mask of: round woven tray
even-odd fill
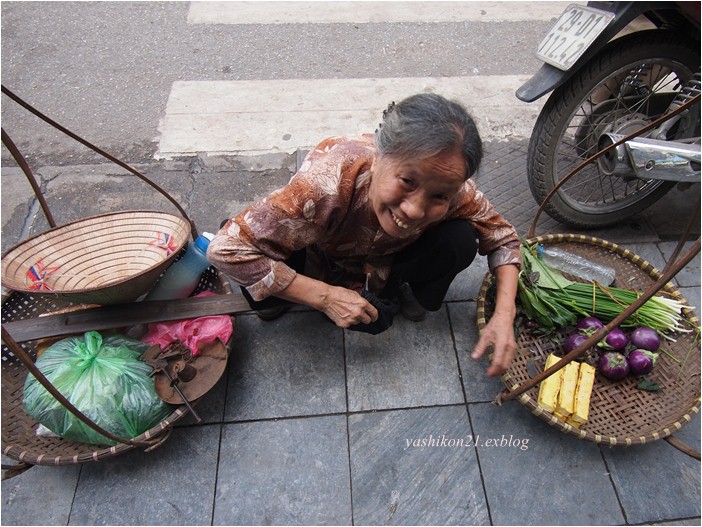
[[[80,443],[59,438],[35,435],[38,424],[24,409],[22,401],[25,381],[28,371],[21,361],[3,344],[2,349],[2,391],[1,395],[2,417],[2,453],[11,458],[33,465],[65,465],[99,460],[117,455],[137,447],[123,444],[110,447]],[[2,323],[36,317],[40,315],[77,306],[48,295],[40,295],[12,292],[2,305]],[[173,412],[156,426],[134,439],[138,441],[157,441],[150,449],[157,447],[166,440],[174,423],[189,413],[188,409],[183,405],[174,407]],[[200,283],[194,294],[207,290],[220,294],[231,294],[230,285],[211,267],[204,273]],[[22,348],[35,360],[37,355],[37,341],[21,343]],[[227,353],[231,343],[227,343]]]
[[[67,301],[82,303],[107,304],[130,302],[147,292],[189,239],[190,225],[186,219],[167,213],[147,211],[124,211],[85,218],[50,230],[26,240],[8,250],[2,259],[2,285],[10,289],[35,296],[48,295]]]
[[[630,376],[620,381],[610,381],[597,372],[591,399],[589,420],[579,430],[537,406],[538,385],[516,398],[536,416],[563,431],[584,440],[613,445],[645,444],[671,435],[691,420],[700,410],[700,349],[695,333],[678,333],[676,342],[663,341],[662,347],[675,358],[684,363],[683,367],[661,352],[654,371],[646,377],[660,385],[660,392],[645,391],[635,388],[641,378]],[[527,241],[556,246],[614,268],[617,276],[614,286],[644,292],[662,274],[641,257],[612,243],[593,237],[566,234],[540,236]],[[557,339],[536,336],[524,330],[519,333],[516,359],[501,378],[508,391],[513,391],[531,379],[529,372],[533,364],[539,372],[543,371],[546,356],[553,352],[562,357],[565,353],[561,344],[568,333],[561,329]],[[492,307],[487,299],[494,281],[489,272],[482,283],[477,305],[477,322],[481,332],[491,314]],[[666,295],[686,303],[679,291],[670,283],[658,295]],[[695,326],[699,323],[691,308],[684,310],[683,317]]]

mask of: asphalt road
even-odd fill
[[[1,3],[2,25],[2,84],[63,125],[128,162],[151,161],[158,145],[159,127],[173,82],[180,80],[252,80],[352,78],[441,77],[532,74],[540,65],[531,52],[550,26],[551,20],[422,22],[333,23],[226,24],[188,24],[190,2],[6,2]],[[96,155],[57,132],[3,96],[2,101],[2,125],[31,162],[53,166],[94,162]],[[533,4],[529,2],[508,2],[512,14],[527,13]],[[3,165],[13,164],[5,147],[2,154]],[[554,16],[560,14],[561,4],[553,6]]]

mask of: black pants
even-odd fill
[[[393,288],[403,282],[409,283],[417,300],[426,310],[435,311],[439,309],[454,278],[472,263],[477,253],[477,241],[475,231],[466,220],[450,220],[441,223],[425,233],[414,243],[397,254],[394,259],[387,287],[381,296],[391,296]],[[260,301],[255,301],[243,286],[242,291],[253,310],[260,310],[290,304],[288,301],[272,296]],[[305,249],[292,254],[284,263],[299,273],[303,272],[305,260]]]
[[[396,255],[393,264],[387,286],[392,287],[399,282],[408,282],[418,302],[428,311],[436,311],[440,308],[448,290],[455,277],[472,263],[477,253],[477,241],[475,231],[466,220],[449,220],[424,233],[417,241]]]

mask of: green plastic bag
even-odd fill
[[[105,338],[98,332],[90,331],[79,337],[66,338],[50,346],[36,361],[36,366],[67,399],[91,420],[106,430],[121,438],[129,439],[139,435],[156,425],[171,413],[172,409],[156,395],[153,380],[149,375],[153,368],[138,359],[149,345],[120,335],[112,335]],[[105,437],[82,422],[50,394],[36,379],[33,375],[29,374],[25,382],[23,403],[27,412],[37,421],[56,434],[64,438],[80,442],[102,445],[115,445],[119,443]]]

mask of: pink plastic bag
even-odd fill
[[[226,315],[215,315],[191,319],[187,319],[165,322],[153,323],[148,325],[147,332],[141,340],[152,345],[158,345],[163,348],[175,340],[179,340],[192,350],[194,357],[199,354],[198,343],[211,343],[218,338],[226,344],[233,332],[233,325],[231,317]],[[196,296],[213,296],[209,291]]]

